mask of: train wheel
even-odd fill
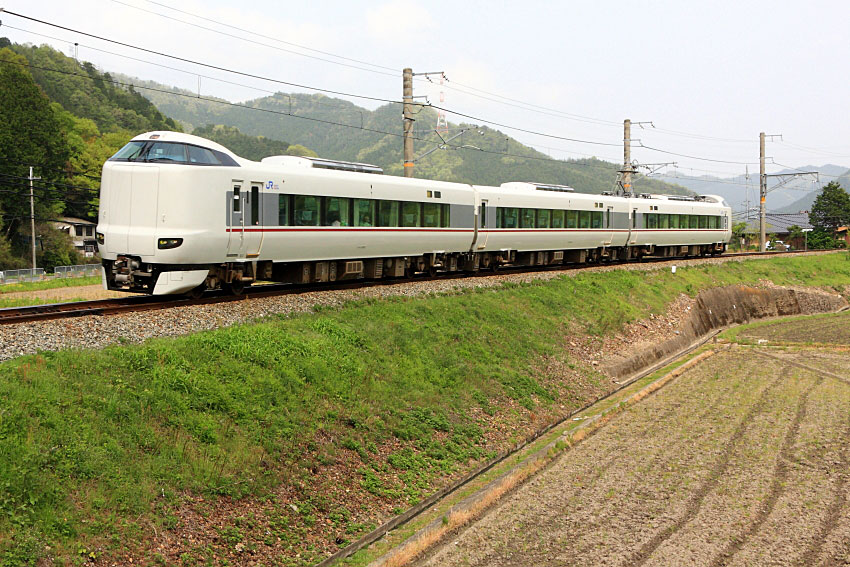
[[[192,299],[200,299],[204,294],[207,288],[206,284],[202,284],[194,288],[185,294]]]
[[[245,283],[240,280],[235,280],[230,283],[222,284],[223,289],[228,293],[235,296],[240,296],[244,294],[245,287]]]

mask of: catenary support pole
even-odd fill
[[[765,166],[765,133],[761,131],[760,136],[760,218],[759,236],[760,250],[762,252],[766,251],[766,196],[767,188]]]
[[[405,177],[413,177],[414,157],[413,132],[413,126],[414,120],[412,116],[413,90],[413,72],[411,68],[405,68],[403,71],[403,168]]]
[[[33,183],[34,179],[32,166],[29,166],[29,173],[30,195],[31,223],[31,234],[32,256],[32,262],[33,276],[35,275],[36,263],[36,251],[35,228],[34,201]]]
[[[624,150],[623,183],[623,190],[627,192],[632,192],[632,169],[630,153],[631,131],[631,119],[624,119]]]

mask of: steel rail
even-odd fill
[[[482,269],[476,272],[458,272],[400,278],[389,278],[377,280],[355,280],[302,284],[289,284],[273,283],[246,288],[244,295],[235,296],[219,291],[207,291],[202,298],[195,299],[184,296],[158,296],[138,295],[109,299],[60,303],[8,308],[0,308],[0,325],[52,320],[94,315],[103,316],[187,306],[232,302],[258,298],[286,295],[303,292],[352,289],[428,281],[459,279],[492,275],[571,270],[606,264],[589,264],[562,264],[539,266],[500,267],[496,270]],[[727,258],[772,255],[783,256],[819,252],[823,250],[808,250],[810,251],[726,253],[712,257],[719,259]],[[697,256],[692,258],[676,257],[615,261],[607,265],[619,265],[660,263],[707,258]]]

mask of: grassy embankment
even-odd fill
[[[24,292],[35,292],[52,289],[96,285],[101,283],[101,276],[69,278],[54,279],[34,282],[0,285],[0,308],[7,308],[63,302],[79,301],[82,299],[65,297],[59,298],[17,297],[9,297],[9,294]]]
[[[557,280],[427,297],[358,302],[336,309],[131,346],[26,356],[0,365],[0,564],[18,565],[42,555],[80,561],[95,557],[137,557],[167,563],[219,562],[243,552],[276,555],[281,563],[308,564],[357,537],[378,521],[420,500],[453,473],[461,472],[529,431],[531,421],[577,408],[612,386],[581,361],[570,360],[563,344],[567,333],[598,335],[616,333],[624,324],[662,311],[679,293],[695,294],[708,287],[770,280],[778,284],[841,286],[850,283],[850,262],[840,255],[780,258],[669,271],[587,273]],[[585,381],[567,383],[540,371],[546,360],[557,360]],[[188,514],[196,524],[190,538],[184,538]]]

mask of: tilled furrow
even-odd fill
[[[716,489],[723,475],[729,467],[733,455],[756,415],[762,412],[770,399],[770,395],[786,377],[784,373],[773,379],[763,391],[756,402],[739,423],[732,435],[722,446],[719,457],[706,478],[694,492],[688,501],[684,514],[673,523],[656,534],[626,561],[623,565],[636,566],[644,565],[656,550],[673,535],[697,516],[707,496]]]
[[[812,391],[823,382],[824,378],[820,377],[811,384],[798,399],[794,420],[787,429],[772,475],[770,489],[766,498],[760,507],[754,520],[743,534],[732,539],[723,551],[710,563],[711,567],[724,567],[749,540],[752,536],[758,532],[772,512],[780,496],[783,492],[789,475],[790,465],[794,443],[798,436],[801,424],[806,416],[806,405]],[[782,377],[787,380],[791,375],[791,366],[785,366],[782,371]]]

